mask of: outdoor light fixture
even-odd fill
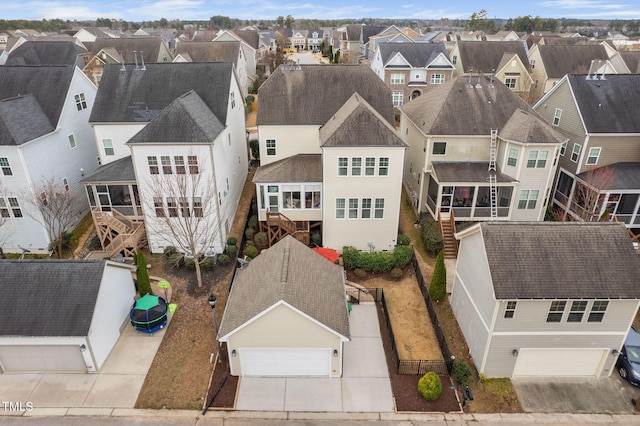
[[[232,357],[236,357],[237,353],[235,349],[233,349],[231,353]]]
[[[338,357],[338,350],[336,349],[333,350],[333,355],[334,357]]]
[[[513,349],[512,354],[515,358],[516,357],[520,354],[519,353],[518,349]]]
[[[611,353],[613,356],[617,356],[619,355],[619,351],[617,349],[613,349],[611,352]]]
[[[86,349],[86,345],[82,344],[80,347],[80,349],[82,352],[86,351],[87,347]]]

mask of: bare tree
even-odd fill
[[[30,213],[31,217],[42,225],[47,233],[57,258],[62,258],[63,254],[63,236],[64,232],[69,231],[77,222],[83,212],[81,192],[72,190],[67,183],[61,183],[54,178],[51,178],[42,182],[34,187],[34,194],[31,201],[37,211]]]
[[[145,204],[148,212],[155,211],[155,217],[148,221],[148,226],[155,235],[160,236],[168,243],[174,246],[187,257],[194,260],[198,288],[203,286],[201,266],[205,259],[207,254],[214,246],[221,233],[220,217],[223,206],[219,206],[218,199],[209,175],[198,169],[197,173],[184,174],[159,174],[151,176],[150,193],[152,197],[145,197]]]
[[[615,178],[610,167],[605,166],[591,170],[585,173],[584,180],[580,179],[576,179],[576,181],[573,198],[570,208],[572,212],[576,215],[583,221],[597,221],[601,220],[601,212],[605,194],[600,193],[605,189],[609,187],[614,182]],[[611,213],[605,211],[604,214]]]
[[[3,250],[9,238],[10,234],[9,217],[10,217],[9,210],[7,205],[6,196],[6,192],[3,186],[0,184],[0,258],[5,260],[6,256]]]

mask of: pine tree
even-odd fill
[[[440,250],[436,263],[433,276],[429,288],[429,293],[432,299],[438,301],[443,299],[446,295],[446,270],[444,262],[444,252]]]

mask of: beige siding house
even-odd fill
[[[534,106],[544,119],[557,128],[568,140],[561,150],[553,197],[553,203],[561,215],[576,220],[594,221],[605,217],[612,221],[624,222],[635,235],[640,227],[640,124],[637,113],[640,96],[640,74],[597,74],[568,74]]]
[[[246,267],[237,271],[221,323],[217,339],[226,344],[231,374],[239,376],[313,376],[342,377],[343,343],[350,340],[350,332],[343,269],[322,257],[291,236],[287,236],[257,257]]]
[[[308,244],[313,233],[321,238],[323,246],[341,251],[346,244],[362,250],[391,250],[396,243],[401,188],[401,178],[405,146],[395,130],[391,91],[368,66],[334,66],[303,65],[291,67],[279,67],[259,90],[258,127],[261,165],[254,176],[258,197],[258,216],[263,230],[268,232],[270,245],[288,233]]]
[[[462,330],[479,373],[489,377],[608,377],[614,369],[617,357],[640,304],[640,292],[636,284],[640,266],[640,259],[633,249],[623,225],[608,223],[493,223],[478,224],[457,234],[460,246],[451,299],[452,309]],[[576,247],[580,247],[581,257],[575,257]]]

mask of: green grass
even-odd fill
[[[92,217],[91,212],[88,212],[80,221],[76,227],[72,232],[72,235],[70,240],[71,250],[72,252],[78,247],[79,241],[82,236],[93,224],[93,220]]]
[[[494,396],[496,400],[507,402],[511,402],[513,398],[517,399],[516,393],[511,381],[507,378],[483,378],[481,381],[482,387],[486,392],[490,393]]]

